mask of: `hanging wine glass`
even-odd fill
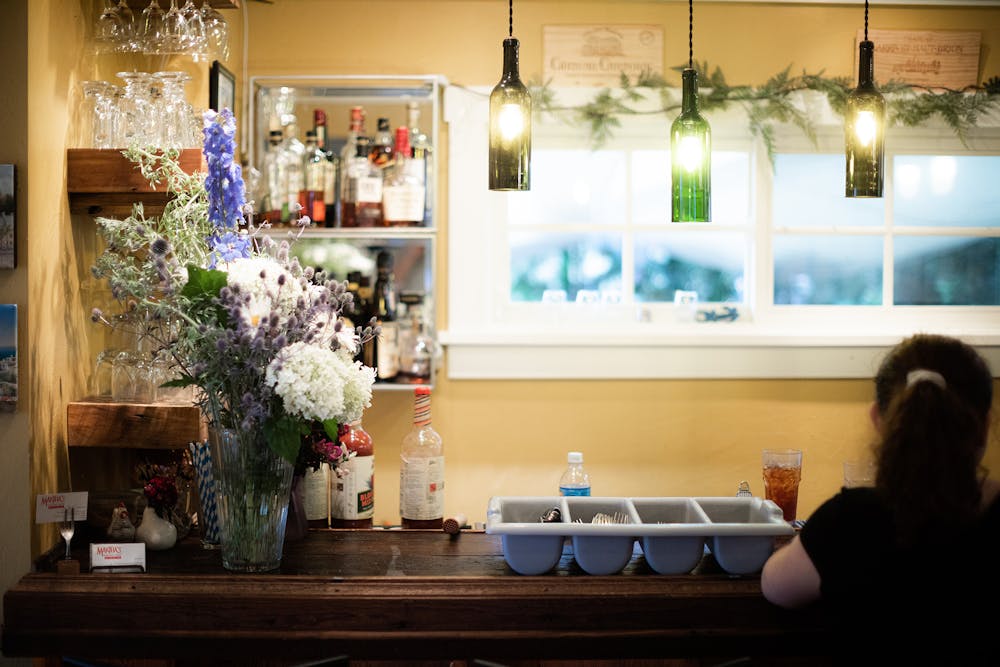
[[[188,24],[189,40],[188,49],[196,62],[207,53],[207,43],[205,33],[205,27],[202,15],[193,0],[187,0],[181,10]]]
[[[176,0],[171,0],[169,9],[163,16],[163,40],[161,53],[168,54],[185,53],[189,40],[189,35],[187,21],[180,9],[177,7]]]
[[[159,6],[157,0],[151,0],[150,4],[142,11],[142,32],[141,37],[142,51],[147,54],[159,54],[163,44],[164,34],[164,28],[163,24],[164,14],[163,10]]]
[[[105,6],[95,23],[94,30],[94,38],[97,53],[112,53],[118,51],[123,43],[127,43],[128,39],[125,26],[114,0],[106,0]]]
[[[224,17],[216,10],[210,6],[208,0],[204,0],[201,10],[205,31],[208,54],[219,60],[225,60],[229,57],[228,26]]]
[[[135,17],[133,12],[127,3],[127,0],[119,0],[117,10],[125,29],[124,34],[124,40],[119,47],[119,51],[129,53],[138,51],[137,29],[135,23]]]

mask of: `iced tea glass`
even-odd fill
[[[762,468],[765,491],[765,498],[771,500],[781,508],[785,521],[793,521],[796,517],[798,493],[801,476],[802,450],[792,449],[764,449],[762,455]]]

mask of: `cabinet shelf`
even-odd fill
[[[93,215],[126,216],[131,214],[133,203],[142,203],[146,215],[160,215],[169,197],[164,182],[153,188],[143,177],[135,165],[122,154],[122,149],[67,149],[67,188],[71,213],[81,213]],[[178,163],[185,172],[190,173],[204,169],[202,150],[195,148],[181,150]]]
[[[436,229],[432,227],[367,227],[347,228],[325,227],[316,227],[303,230],[302,238],[353,239],[432,239],[436,236]]]
[[[69,447],[112,447],[150,449],[184,449],[192,442],[206,440],[207,430],[198,407],[194,405],[151,403],[126,403],[114,402],[108,397],[88,397],[77,401],[70,402],[67,407],[67,442]]]

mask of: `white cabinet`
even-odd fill
[[[409,108],[414,107],[419,115],[418,127],[427,137],[431,147],[426,166],[426,205],[423,224],[409,226],[344,227],[340,225],[340,216],[329,215],[326,223],[308,226],[292,247],[304,265],[320,267],[337,280],[347,280],[350,272],[360,272],[374,286],[376,279],[376,256],[383,250],[393,254],[396,287],[402,303],[400,322],[402,329],[411,325],[406,302],[422,300],[421,317],[425,331],[435,340],[435,277],[439,174],[438,163],[440,99],[445,79],[439,76],[337,76],[283,75],[253,77],[250,81],[253,98],[247,128],[248,162],[263,173],[269,133],[280,128],[287,136],[291,122],[298,140],[305,142],[306,131],[314,129],[316,116],[325,117],[328,150],[337,165],[337,182],[344,173],[338,160],[350,128],[352,108],[361,107],[364,112],[364,136],[375,137],[380,118],[386,118],[392,130],[410,125]],[[376,389],[411,389],[414,383],[433,384],[435,363],[428,381],[403,373],[394,380],[376,383]],[[280,225],[274,225],[279,231],[271,236],[281,238]],[[339,213],[339,204],[331,212]]]

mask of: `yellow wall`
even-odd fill
[[[804,449],[804,469],[798,516],[805,517],[839,487],[842,460],[860,454],[872,434],[866,418],[871,392],[869,381],[448,381],[442,373],[433,397],[434,423],[446,442],[446,513],[465,512],[472,521],[483,521],[489,496],[554,494],[568,449],[584,450],[597,495],[730,495],[745,478],[761,496],[760,449],[773,445]],[[501,40],[507,36],[507,3],[502,0],[339,0],[281,0],[273,5],[250,2],[249,75],[304,74],[442,74],[455,84],[492,86],[500,78]],[[758,84],[785,68],[853,77],[855,34],[864,21],[862,6],[795,4],[699,3],[695,3],[695,57],[721,67],[730,83]],[[666,69],[687,62],[687,2],[520,0],[515,3],[514,33],[521,41],[521,74],[525,81],[542,75],[542,25],[564,23],[651,23],[663,26]],[[410,424],[410,395],[380,391],[364,421],[376,444],[376,521],[398,521],[398,445]],[[983,32],[982,79],[1000,72],[1000,9],[963,9],[876,7],[871,12],[872,29],[962,29]],[[461,221],[440,221],[437,307],[445,309],[447,226]],[[992,445],[986,463],[1000,471],[1000,446]],[[438,325],[447,328],[447,313],[440,312]],[[334,134],[347,130],[338,126],[340,119],[332,119]],[[314,28],[306,40],[301,32],[306,24]]]
[[[859,452],[871,434],[865,420],[870,391],[866,381],[748,381],[522,382],[448,381],[442,373],[433,398],[434,421],[445,440],[448,468],[446,509],[482,521],[490,494],[553,494],[568,449],[584,450],[598,495],[732,494],[743,478],[760,494],[759,451],[764,446],[798,446],[806,451],[799,515],[805,516],[838,486],[841,460]],[[22,397],[19,413],[0,416],[4,466],[0,466],[0,498],[4,512],[23,520],[0,532],[1,585],[6,588],[14,571],[23,571],[24,518],[35,493],[66,488],[65,403],[84,394],[97,334],[88,319],[89,301],[80,292],[96,247],[92,221],[69,214],[65,186],[65,149],[78,143],[74,114],[80,80],[112,78],[119,69],[157,69],[165,64],[142,58],[95,57],[88,50],[87,37],[99,0],[9,0],[2,4],[6,91],[29,88],[23,102],[11,105],[11,123],[0,123],[0,160],[21,162],[20,269],[0,275],[0,297],[21,307]],[[500,75],[500,40],[506,35],[507,3],[499,0],[278,0],[274,5],[244,0],[250,19],[249,74],[442,74],[458,85],[492,85]],[[695,56],[723,68],[730,82],[756,84],[785,67],[851,76],[854,35],[862,20],[858,7],[786,4],[725,4],[698,2]],[[518,0],[514,33],[522,40],[522,72],[526,79],[541,73],[541,26],[555,23],[656,23],[664,26],[667,68],[686,59],[686,2],[662,2]],[[410,397],[404,393],[379,393],[365,421],[377,444],[377,521],[397,521],[398,444],[410,423]],[[1000,10],[876,7],[871,14],[874,28],[974,29],[983,33],[982,76],[1000,74]],[[168,64],[193,73],[189,99],[196,104],[207,104],[207,65],[175,58]],[[223,10],[233,34],[233,53],[225,65],[241,79],[242,11]],[[447,218],[440,222],[437,286],[446,284]],[[55,542],[54,531],[31,529],[33,554]],[[1000,447],[992,443],[987,464],[1000,469]],[[438,326],[448,326],[443,297]],[[29,467],[31,488],[25,490],[24,467]]]

